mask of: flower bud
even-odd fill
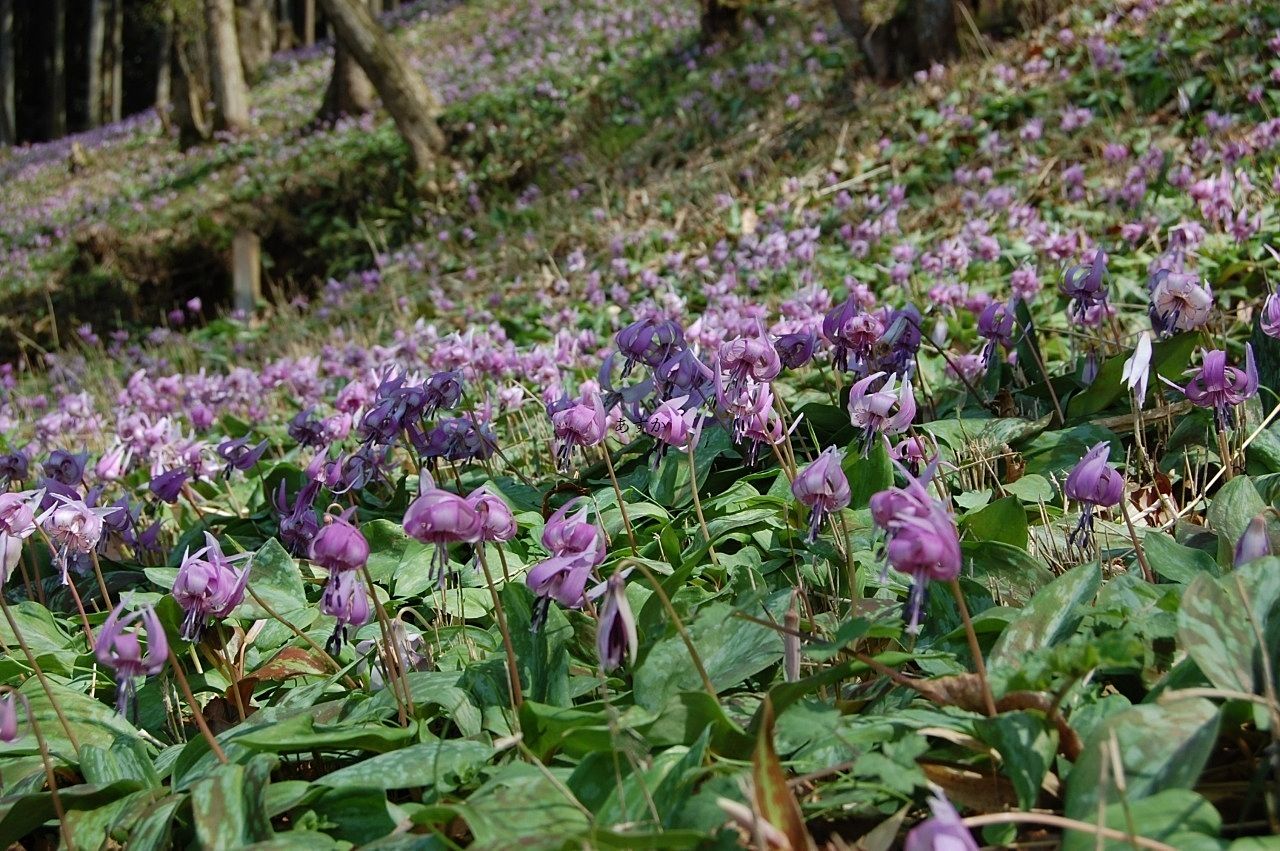
[[[328,517],[326,523],[311,541],[309,552],[311,560],[332,571],[358,570],[366,564],[370,553],[369,544],[361,532],[344,517]]]
[[[1266,515],[1260,514],[1252,519],[1237,543],[1234,550],[1234,566],[1238,568],[1257,559],[1272,555],[1270,536]]]

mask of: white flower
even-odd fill
[[[1142,408],[1146,395],[1152,357],[1152,345],[1150,333],[1144,331],[1141,336],[1131,357],[1125,362],[1122,374],[1122,379],[1128,388],[1135,394],[1138,408]]]

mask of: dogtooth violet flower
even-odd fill
[[[248,579],[248,568],[235,569],[234,564],[250,557],[250,553],[243,553],[229,558],[225,556],[218,542],[210,533],[205,532],[206,546],[192,553],[188,551],[184,555],[172,588],[173,597],[185,613],[181,629],[181,638],[193,642],[199,641],[210,618],[224,618],[242,601]]]
[[[470,493],[465,499],[474,510],[480,519],[479,541],[494,543],[504,543],[512,540],[519,530],[510,508],[504,500],[490,490],[484,484]]]
[[[75,487],[81,484],[88,457],[88,453],[72,454],[64,450],[55,450],[43,465],[43,470],[46,476],[60,483],[71,487]]]
[[[884,372],[869,374],[851,387],[848,404],[852,425],[862,431],[862,456],[866,457],[877,434],[896,434],[906,431],[912,423],[917,409],[910,382],[903,379],[895,394],[896,375],[886,377]]]
[[[664,401],[647,417],[642,429],[654,438],[657,446],[654,456],[654,467],[658,465],[670,447],[683,452],[688,449],[691,440],[695,439],[695,424],[699,413],[693,408],[685,409],[684,405],[690,400],[687,395]]]
[[[1067,498],[1083,504],[1083,511],[1079,522],[1068,538],[1068,545],[1085,549],[1091,539],[1093,527],[1093,512],[1097,507],[1110,508],[1120,504],[1124,490],[1124,480],[1121,474],[1107,463],[1110,447],[1105,440],[1095,445],[1086,453],[1069,473],[1064,486],[1064,493]]]
[[[902,851],[979,851],[979,847],[952,804],[938,790],[929,800],[931,816],[919,824],[908,833]]]
[[[850,486],[841,465],[839,450],[833,446],[826,449],[797,475],[791,487],[792,492],[796,499],[810,510],[810,518],[807,541],[814,542],[825,519],[831,514],[847,506],[851,498]]]
[[[1016,324],[1013,303],[993,302],[984,308],[978,319],[977,327],[979,336],[987,341],[982,351],[983,367],[989,368],[998,346],[1007,349],[1012,348]]]
[[[1139,409],[1143,408],[1148,386],[1152,356],[1152,343],[1150,334],[1144,331],[1139,339],[1132,356],[1125,361],[1122,374],[1122,380],[1133,394]]]
[[[901,469],[908,482],[905,488],[896,487],[873,494],[869,505],[874,523],[886,533],[886,556],[888,565],[913,579],[906,610],[909,631],[917,631],[928,581],[950,581],[959,575],[962,564],[957,528],[951,512],[940,502],[929,494],[925,487],[936,471],[940,459],[935,457],[918,478]]]
[[[1222,350],[1211,350],[1204,353],[1201,367],[1188,373],[1191,377],[1185,387],[1180,387],[1172,382],[1165,381],[1184,394],[1194,406],[1213,410],[1215,426],[1221,432],[1235,427],[1234,407],[1242,404],[1257,393],[1259,382],[1251,344],[1246,344],[1245,369],[1227,366],[1227,353]]]
[[[749,379],[763,383],[771,381],[777,377],[782,367],[778,352],[769,340],[762,325],[757,321],[757,334],[753,336],[741,336],[728,341],[722,346],[717,354],[717,367],[723,374],[727,391],[732,394]]]
[[[597,630],[597,649],[601,670],[608,672],[620,667],[625,661],[633,664],[638,645],[636,623],[625,593],[625,576],[619,572],[613,574],[606,582]]]
[[[1270,533],[1266,515],[1260,514],[1252,519],[1236,544],[1234,551],[1233,565],[1237,568],[1257,559],[1271,555],[1273,551],[1271,545]]]
[[[0,481],[6,485],[16,481],[26,481],[29,474],[29,462],[26,454],[20,450],[0,455]]]
[[[1280,339],[1280,294],[1271,291],[1263,302],[1260,319],[1260,326],[1264,334],[1274,339]]]
[[[296,501],[290,506],[287,496],[286,482],[281,481],[273,500],[278,519],[279,538],[289,552],[296,556],[303,556],[309,551],[310,543],[319,530],[319,525],[313,505],[320,488],[320,482],[310,481],[299,491]]]
[[[0,493],[0,586],[6,583],[14,568],[18,565],[24,540],[36,531],[37,524],[35,511],[43,498],[43,492],[28,491]]]
[[[1164,268],[1157,271],[1149,282],[1150,301],[1148,311],[1153,329],[1160,337],[1167,337],[1177,332],[1200,328],[1208,322],[1213,309],[1213,295],[1211,289],[1202,283],[1195,274]]]
[[[622,375],[625,379],[637,363],[654,368],[665,362],[685,347],[685,339],[682,327],[672,320],[642,318],[620,330],[615,336],[615,343],[624,360]]]
[[[595,393],[587,393],[577,402],[562,400],[549,407],[549,413],[553,428],[557,469],[561,472],[568,472],[574,448],[599,445],[604,439],[607,431],[607,416],[600,396]]]
[[[480,540],[483,529],[482,517],[466,499],[436,486],[430,476],[424,472],[421,478],[420,494],[408,507],[403,519],[403,526],[407,535],[421,542],[435,546],[432,570],[440,587],[444,586],[448,572],[448,545],[452,543],[474,543]]]
[[[1091,324],[1092,314],[1104,314],[1107,301],[1105,285],[1107,274],[1107,255],[1099,248],[1095,253],[1092,263],[1088,267],[1082,264],[1071,267],[1066,272],[1059,290],[1069,298],[1069,311],[1075,320],[1084,324]]]
[[[544,621],[550,601],[554,600],[568,608],[580,608],[584,602],[584,590],[592,570],[603,562],[606,555],[605,536],[599,525],[586,519],[590,506],[579,497],[569,501],[547,520],[541,539],[550,556],[534,565],[527,574],[526,584],[537,597],[533,620],[536,629]],[[568,513],[580,504],[582,505],[573,515]]]
[[[99,663],[115,671],[117,690],[117,712],[124,714],[127,707],[134,703],[137,678],[157,674],[164,668],[170,648],[163,627],[154,609],[149,604],[124,615],[126,600],[121,600],[98,631],[93,652]],[[146,642],[145,652],[139,634],[145,634]]]
[[[55,546],[55,561],[61,569],[63,584],[69,584],[69,557],[74,554],[86,555],[92,552],[100,541],[103,530],[103,517],[120,510],[116,507],[91,508],[82,501],[60,494],[53,494],[54,504],[43,513],[37,520]]]
[[[0,742],[11,743],[17,739],[17,702],[13,692],[7,692],[0,700]]]
[[[331,572],[322,595],[320,607],[323,613],[336,619],[334,630],[326,644],[326,649],[334,656],[339,654],[343,645],[348,639],[348,628],[360,626],[368,622],[371,612],[370,602],[367,590],[358,571],[350,570],[336,570]]]
[[[789,369],[798,369],[808,364],[813,357],[817,346],[817,334],[812,328],[803,331],[784,334],[775,341],[774,345],[782,365]]]
[[[255,446],[250,448],[248,435],[236,439],[223,441],[216,449],[218,455],[226,462],[223,472],[224,477],[230,477],[233,470],[248,471],[261,459],[268,447],[268,441],[264,440]]]
[[[884,333],[885,325],[873,314],[864,312],[858,301],[852,296],[843,303],[835,307],[825,315],[821,326],[823,335],[833,346],[833,363],[837,370],[861,373],[864,362],[871,354]]]
[[[184,488],[189,477],[188,471],[184,468],[177,468],[157,475],[151,480],[148,486],[151,493],[163,502],[170,504],[176,503]]]
[[[349,509],[340,516],[327,515],[323,526],[319,530],[311,541],[309,548],[309,559],[332,572],[358,570],[366,564],[370,553],[370,546],[361,531],[347,520],[355,509]]]

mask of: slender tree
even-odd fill
[[[64,136],[66,132],[66,0],[54,0],[51,4],[51,41],[46,58],[46,74],[48,101],[47,124],[47,138],[54,139]]]
[[[302,25],[304,46],[309,47],[315,43],[316,35],[316,0],[302,0],[303,10],[303,20]]]
[[[445,146],[445,139],[436,121],[440,108],[438,101],[422,79],[406,63],[387,34],[371,15],[366,5],[360,0],[321,0],[321,5],[335,32],[337,40],[348,50],[369,78],[409,148],[414,169],[421,171],[431,165]]]
[[[163,2],[158,6],[159,22],[157,70],[155,93],[155,107],[166,135],[171,125],[172,71],[171,67],[174,35],[174,13],[171,3]]]
[[[913,72],[946,59],[957,50],[956,23],[952,0],[914,0],[886,7],[859,0],[833,0],[833,5],[846,31],[856,40],[874,79],[885,81],[901,79]]]
[[[122,118],[123,110],[124,21],[124,0],[110,0],[110,6],[102,72],[102,81],[104,97],[103,119],[115,122]]]
[[[322,121],[330,121],[343,115],[361,115],[373,110],[376,94],[371,82],[351,53],[340,40],[335,43],[333,71],[317,118]],[[368,0],[371,14],[380,15],[381,0]]]
[[[13,22],[13,0],[0,0],[0,144],[12,145],[16,142],[15,107],[15,79]]]
[[[236,0],[236,22],[241,60],[245,78],[251,82],[259,79],[270,57],[275,37],[275,27],[272,10],[273,4],[272,0]]]
[[[206,140],[211,133],[211,122],[205,107],[210,98],[208,41],[205,37],[202,10],[185,5],[173,6],[174,20],[170,50],[171,120],[178,129],[180,146],[186,148]]]
[[[215,108],[214,129],[235,132],[247,129],[250,125],[248,92],[242,67],[235,22],[234,0],[205,0],[205,7],[211,82]]]
[[[90,128],[99,126],[103,121],[104,94],[103,89],[103,66],[107,27],[108,9],[112,0],[91,0],[87,49],[87,124]]]

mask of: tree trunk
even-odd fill
[[[956,25],[952,0],[910,0],[898,7],[894,14],[883,20],[872,19],[867,13],[863,0],[833,0],[833,5],[845,29],[858,44],[874,79],[884,82],[901,79],[916,71],[945,60],[955,53],[957,46]]]
[[[46,59],[46,77],[48,88],[47,134],[49,139],[58,139],[66,134],[66,70],[65,55],[66,29],[66,0],[53,0],[51,11],[51,44]]]
[[[255,81],[259,78],[271,55],[275,34],[272,10],[272,0],[236,0],[236,21],[241,62],[246,80]]]
[[[164,3],[160,10],[159,51],[155,95],[155,107],[165,134],[169,133],[172,91],[172,61],[174,32],[173,9],[169,3]]]
[[[373,111],[375,94],[372,83],[348,50],[340,42],[335,45],[333,70],[317,118],[322,121],[331,121],[344,115],[360,115]]]
[[[108,19],[106,46],[102,71],[102,82],[105,95],[105,104],[103,108],[103,120],[117,122],[122,118],[123,104],[124,0],[111,0],[111,7]]]
[[[304,46],[309,47],[315,43],[316,31],[316,0],[303,0],[303,21],[302,25]]]
[[[357,0],[320,0],[324,11],[335,31],[337,38],[352,55],[369,78],[409,148],[414,170],[422,171],[431,165],[445,146],[445,139],[436,121],[440,108],[437,100],[422,80],[405,62],[386,33],[373,19],[364,3]]]
[[[175,19],[170,57],[172,120],[179,130],[179,143],[183,150],[203,141],[211,135],[210,121],[205,111],[209,91],[207,45],[197,21]]]
[[[91,0],[87,51],[87,127],[92,128],[103,124],[103,64],[107,24],[107,11],[111,0]]]
[[[249,99],[241,62],[235,23],[235,9],[233,0],[205,0],[205,6],[210,64],[210,76],[215,107],[214,129],[236,132],[249,128]]]
[[[12,145],[16,143],[15,100],[15,75],[13,25],[13,0],[0,0],[0,145]]]
[[[741,30],[742,16],[741,6],[732,0],[700,0],[701,10],[700,20],[701,38],[704,43],[711,43],[737,34]]]

